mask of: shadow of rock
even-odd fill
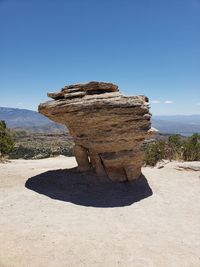
[[[143,176],[134,182],[130,183],[129,182],[123,183],[115,183],[111,182],[99,183],[96,176],[92,173],[83,174],[78,171],[76,167],[71,169],[62,169],[50,171],[45,172],[30,178],[26,182],[25,186],[29,189],[41,194],[43,194],[51,198],[84,206],[103,207],[120,207],[130,205],[134,203],[150,196],[153,194],[151,189],[145,177]]]

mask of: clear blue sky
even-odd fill
[[[118,84],[123,92],[128,95],[143,94],[147,95],[151,101],[151,110],[153,114],[200,114],[200,0],[0,0],[0,106],[4,106],[35,109],[40,102],[47,100],[46,93],[50,91],[55,91],[67,84],[94,80],[112,82]]]

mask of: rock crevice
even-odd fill
[[[79,170],[83,172],[91,170],[95,171],[99,178],[106,177],[114,181],[132,181],[141,175],[141,169],[143,162],[143,152],[141,148],[143,142],[148,135],[152,133],[149,109],[148,104],[148,98],[145,96],[131,96],[127,97],[121,94],[117,86],[111,83],[97,82],[90,82],[83,84],[78,84],[66,86],[59,92],[47,94],[54,100],[39,104],[39,112],[56,122],[66,125],[75,142],[74,152],[78,165]]]

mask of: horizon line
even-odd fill
[[[177,114],[152,114],[152,118],[154,116],[200,116],[200,114],[179,114],[175,113]],[[0,107],[0,108],[17,109],[23,110],[27,110],[37,112],[39,113],[37,110],[25,108],[15,107],[1,106]]]

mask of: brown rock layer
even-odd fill
[[[48,93],[48,96],[55,99],[39,105],[39,112],[56,122],[66,125],[74,139],[75,145],[74,152],[78,165],[80,171],[87,171],[93,169],[101,179],[108,177],[114,181],[131,181],[137,178],[141,175],[141,169],[143,162],[143,153],[141,146],[145,138],[151,131],[150,115],[148,105],[148,98],[144,96],[131,96],[127,97],[122,95],[119,91],[117,86],[111,83],[95,82],[91,82],[84,84],[77,84],[64,87],[60,92],[54,93]]]

